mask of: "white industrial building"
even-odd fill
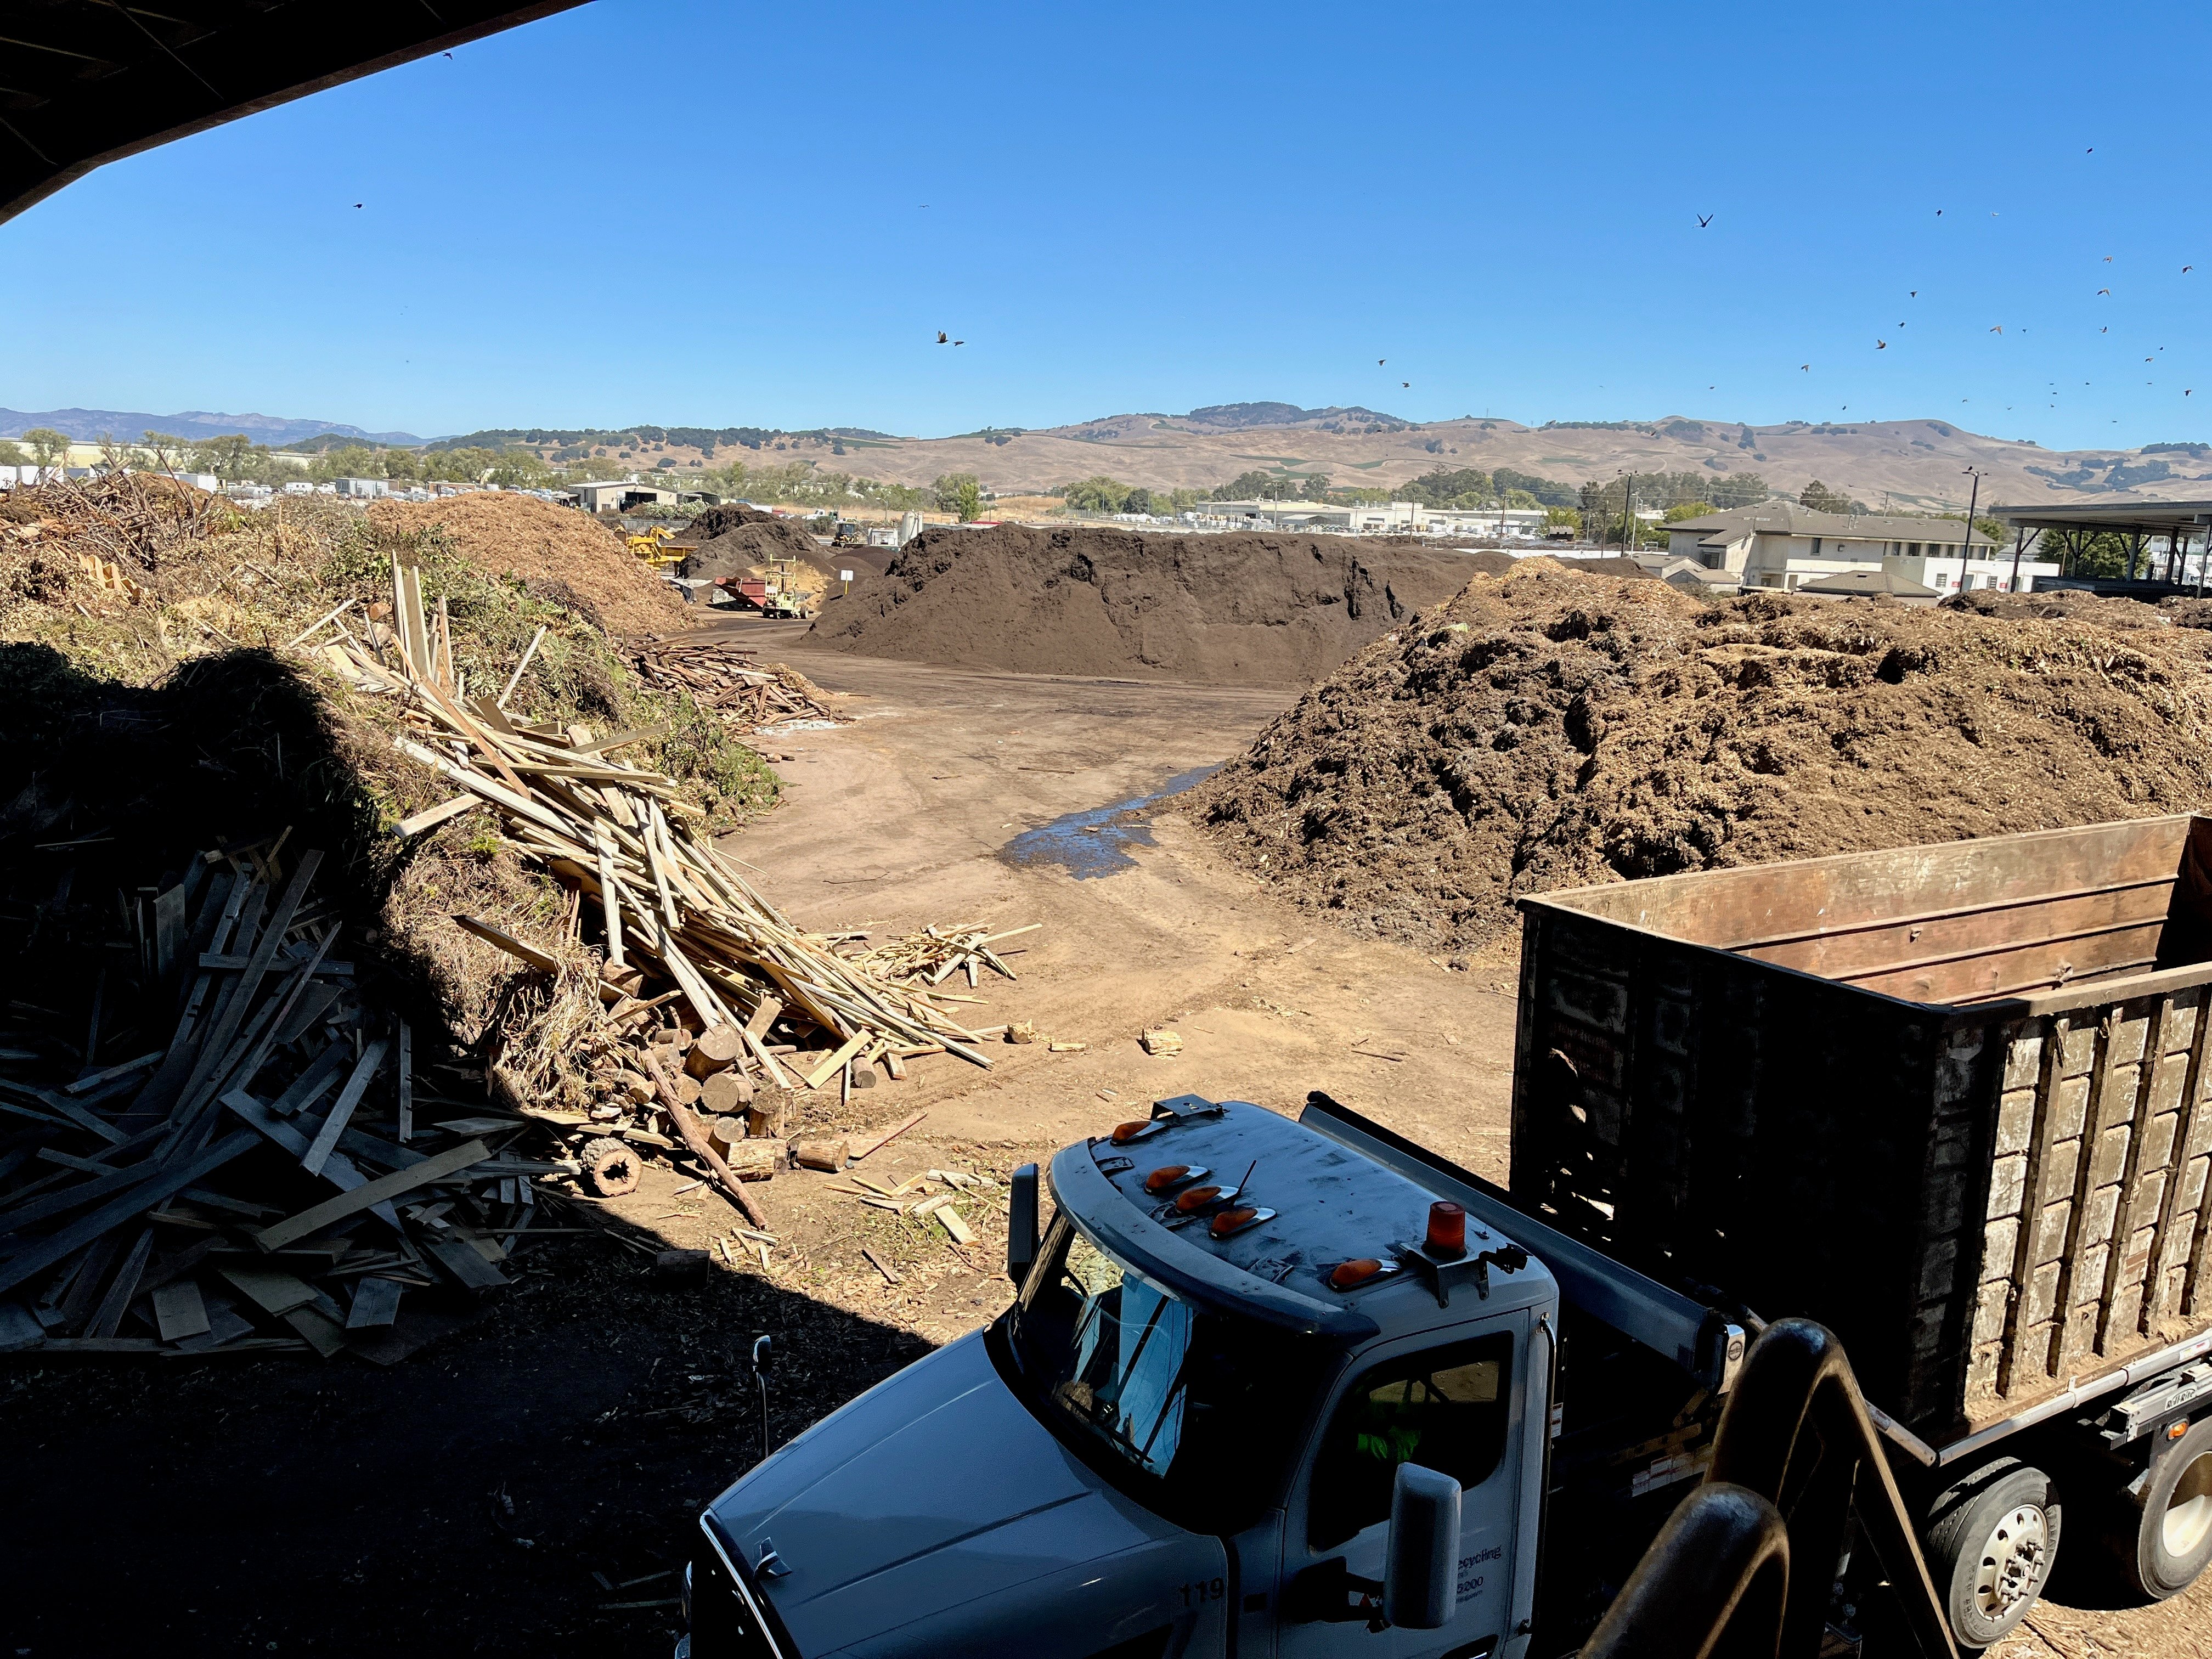
[[[580,505],[587,512],[629,512],[644,505],[675,506],[680,493],[674,489],[630,481],[601,481],[568,486]]]
[[[1192,523],[1217,527],[1286,531],[1303,530],[1335,533],[1536,538],[1541,534],[1545,519],[1544,508],[1434,508],[1413,501],[1344,506],[1297,500],[1281,501],[1218,501],[1201,503],[1187,517]]]
[[[1779,499],[1748,507],[1725,510],[1668,525],[1670,558],[1694,561],[1711,586],[1799,590],[1803,585],[1857,570],[1887,570],[1900,579],[1945,594],[1968,589],[2010,590],[2014,566],[2013,555],[1960,520],[1905,516],[1821,513]],[[2057,563],[2025,560],[2018,564],[2020,592],[2032,591],[2036,577],[2059,574]]]

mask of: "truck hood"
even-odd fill
[[[986,1640],[1006,1622],[1025,1623],[1038,1598],[1096,1604],[1096,1623],[1080,1620],[1081,1651],[1169,1620],[1169,1610],[1154,1605],[1159,1587],[1222,1572],[1219,1540],[1185,1532],[1107,1486],[1031,1415],[1001,1379],[978,1333],[912,1364],[813,1426],[714,1500],[704,1518],[767,1598],[805,1659],[843,1653],[945,1652],[946,1639]],[[757,1571],[770,1546],[784,1572]],[[1144,1592],[1130,1595],[1132,1572]]]

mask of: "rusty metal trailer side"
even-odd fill
[[[1725,1291],[1765,1318],[1806,1312],[1842,1334],[1871,1397],[1931,1440],[1966,1435],[2207,1326],[2205,1170],[2212,1163],[2212,1068],[2206,1068],[2208,820],[2176,817],[1627,883],[1527,900],[1513,1117],[1513,1192],[1548,1221],[1651,1273]]]

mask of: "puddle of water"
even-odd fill
[[[1142,814],[1161,800],[1186,791],[1220,769],[1222,763],[1195,769],[1173,776],[1157,791],[1097,808],[1073,812],[1016,836],[1000,849],[1000,858],[1019,867],[1053,863],[1065,867],[1077,880],[1103,877],[1136,865],[1126,848],[1132,845],[1153,846],[1152,831]]]

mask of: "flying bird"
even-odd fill
[[[1917,290],[1909,291],[1909,297],[1917,297]]]
[[[1377,359],[1378,366],[1382,366],[1387,360],[1385,359]]]
[[[1990,331],[1996,333],[2002,334],[2003,331],[2002,325],[1994,325]]]
[[[957,339],[951,343],[955,346],[957,347],[964,346],[965,343],[964,340]]]
[[[948,343],[948,335],[946,331],[939,331],[936,337],[936,343],[944,344]]]
[[[1410,389],[1410,382],[1401,382],[1401,386]]]
[[[1886,340],[1878,339],[1876,349],[1887,349],[1887,343]]]
[[[353,204],[355,209],[359,210],[362,208],[364,204],[357,202]]]
[[[2109,331],[2108,326],[2100,326],[2100,332],[2106,333]]]
[[[2108,263],[2112,263],[2113,256],[2103,256],[2102,262]]]
[[[2110,295],[2112,291],[2108,288],[2105,289],[2101,289],[2098,291],[2100,295]]]
[[[1936,210],[1936,216],[1942,216],[1944,210],[1940,209]]]
[[[1809,363],[1808,364],[1801,365],[1801,371],[1809,372]]]
[[[1705,228],[1709,226],[1714,215],[1698,215],[1698,217],[1699,228]]]

